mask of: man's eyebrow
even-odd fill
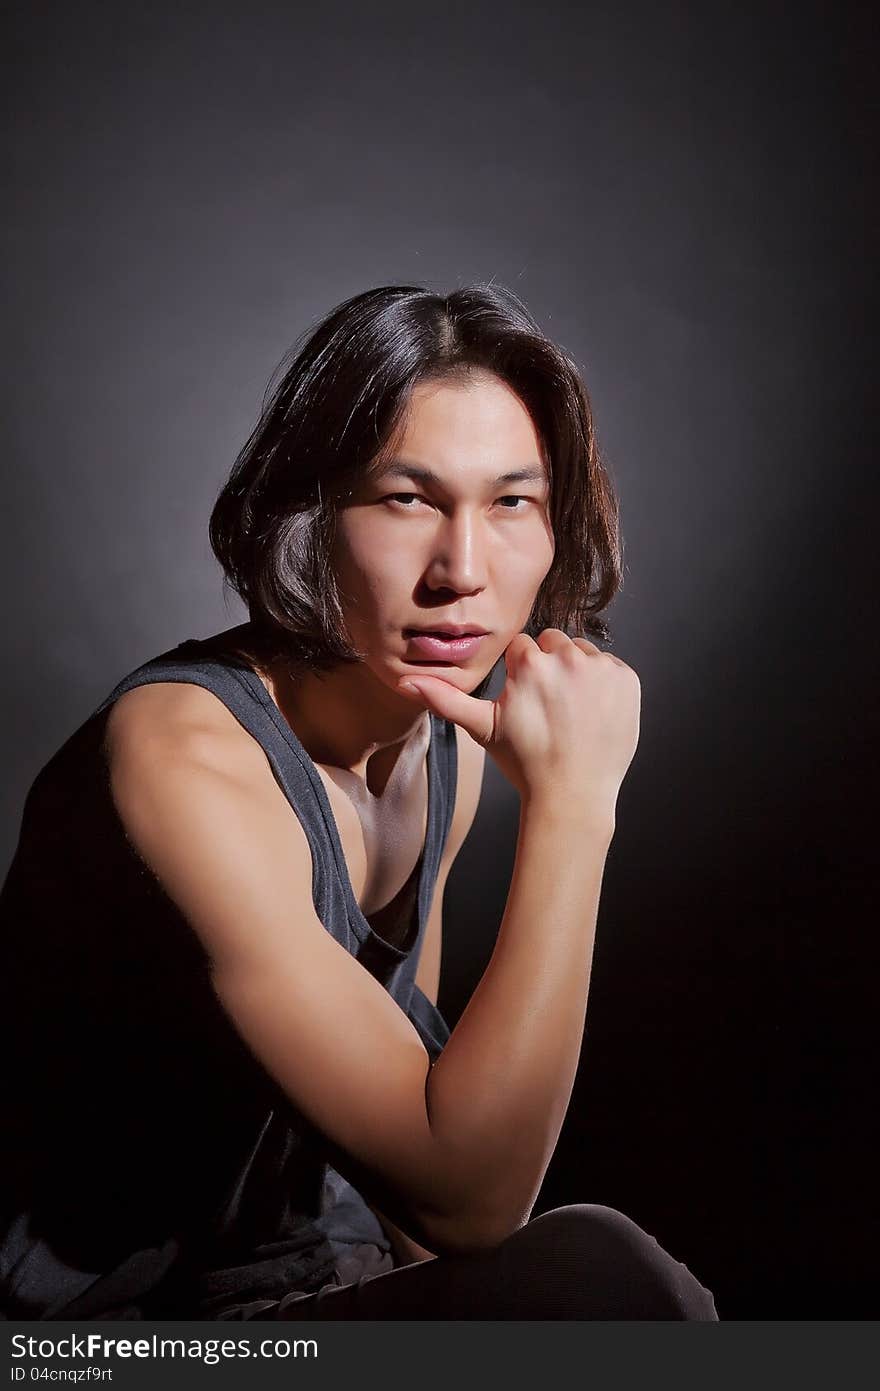
[[[393,476],[405,477],[416,482],[443,486],[443,480],[433,471],[422,466],[409,463],[404,460],[392,460],[376,474],[377,480]],[[522,468],[506,472],[490,482],[489,486],[495,487],[503,484],[528,482],[547,483],[547,473],[540,465],[529,465]]]

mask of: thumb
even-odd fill
[[[474,698],[441,678],[432,676],[420,676],[402,681],[398,689],[404,694],[420,696],[427,707],[437,715],[458,724],[478,742],[485,747],[490,743],[494,731],[495,719],[495,707],[494,702]]]

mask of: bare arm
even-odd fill
[[[161,683],[126,693],[109,714],[105,742],[113,803],[129,841],[189,923],[205,948],[217,997],[249,1049],[325,1140],[330,1163],[409,1237],[431,1251],[477,1249],[484,1243],[479,1214],[459,1208],[456,1222],[437,1230],[433,1217],[446,1189],[446,1159],[430,1133],[424,1095],[430,1060],[418,1032],[394,999],[326,929],[313,908],[311,851],[303,827],[268,768],[264,753],[212,694],[194,686],[163,687]],[[351,1022],[339,1030],[340,1012]]]
[[[415,695],[441,716],[455,720],[482,741],[520,794],[519,831],[511,886],[496,945],[483,976],[427,1081],[427,1103],[431,1133],[460,1166],[462,1191],[483,1194],[483,1224],[499,1241],[528,1220],[564,1121],[580,1056],[604,863],[614,831],[617,794],[638,740],[640,685],[634,672],[616,657],[556,629],[545,629],[535,642],[522,633],[506,651],[507,682],[498,701],[487,707],[436,676],[422,676],[408,683]]]

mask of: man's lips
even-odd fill
[[[485,633],[466,633],[462,635],[454,635],[437,631],[405,629],[404,636],[407,640],[409,652],[413,654],[413,660],[419,659],[447,664],[465,660],[476,653],[484,639],[489,635]]]

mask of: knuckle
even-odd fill
[[[561,629],[549,627],[542,630],[537,639],[537,643],[541,650],[547,652],[551,652],[571,643],[568,637]]]
[[[524,633],[517,633],[509,642],[505,653],[506,657],[520,659],[534,647],[534,643],[530,636]]]

